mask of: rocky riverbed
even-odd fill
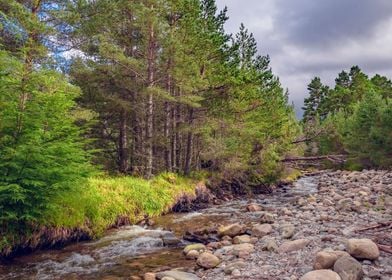
[[[0,279],[95,279],[116,280],[123,279],[142,280],[185,280],[209,279],[214,280],[235,279],[286,280],[323,280],[392,279],[392,250],[392,173],[384,171],[349,172],[345,171],[325,171],[300,178],[296,183],[278,188],[271,194],[225,202],[194,213],[167,215],[154,220],[154,225],[147,228],[133,226],[115,230],[99,241],[83,243],[67,247],[60,251],[47,251],[18,259],[9,265],[0,267]]]
[[[392,279],[392,254],[379,249],[379,247],[388,250],[392,244],[392,173],[383,171],[370,171],[356,172],[337,171],[333,172],[322,172],[314,176],[313,180],[317,185],[315,191],[304,196],[300,189],[297,194],[279,190],[271,199],[255,200],[248,205],[241,220],[234,224],[219,228],[220,241],[210,243],[205,246],[200,244],[186,247],[184,253],[188,259],[195,259],[195,267],[186,270],[190,275],[178,275],[174,272],[153,274],[147,274],[146,279],[150,280],[155,278],[168,280],[177,279],[238,279],[323,280]],[[255,215],[259,215],[259,223],[252,220]]]

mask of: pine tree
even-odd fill
[[[75,120],[72,116],[72,111],[75,107],[74,99],[78,96],[80,90],[70,84],[61,74],[46,68],[44,63],[48,52],[43,38],[50,33],[51,28],[41,21],[40,15],[44,2],[38,1],[2,1],[1,6],[7,14],[7,20],[16,24],[23,39],[16,48],[8,48],[0,50],[0,102],[1,106],[0,115],[0,205],[1,213],[0,217],[1,231],[8,233],[37,223],[46,224],[47,211],[54,211],[53,200],[60,198],[70,193],[81,191],[80,187],[84,180],[90,173],[89,156],[83,149],[85,142],[80,135],[81,131],[75,124]]]
[[[324,115],[328,113],[326,108],[322,108],[321,104],[323,103],[326,97],[328,91],[328,87],[322,84],[320,77],[315,77],[308,86],[309,97],[304,100],[304,107],[302,108],[304,111],[304,117],[303,117],[305,122],[312,120],[318,115]]]

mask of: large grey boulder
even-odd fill
[[[334,271],[338,273],[340,276],[342,280],[359,280],[363,279],[364,273],[362,267],[362,266],[357,260],[350,256],[345,256],[340,258],[335,262],[334,267]]]

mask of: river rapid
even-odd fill
[[[248,223],[257,221],[258,215],[244,217],[244,208],[250,203],[250,199],[244,198],[224,203],[198,211],[184,214],[176,213],[163,216],[156,219],[154,227],[147,228],[139,226],[127,226],[108,231],[104,237],[96,241],[79,243],[68,246],[60,250],[51,250],[39,251],[29,255],[16,258],[9,264],[0,266],[0,279],[43,279],[122,279],[128,279],[132,276],[142,276],[147,272],[166,269],[190,266],[194,265],[194,261],[186,260],[182,254],[182,248],[188,243],[182,240],[176,246],[167,246],[164,241],[165,236],[169,236],[172,232],[180,240],[186,231],[196,231],[201,228],[210,227],[242,221]],[[258,203],[266,208],[272,208],[283,200],[294,200],[299,196],[303,196],[317,192],[315,177],[305,177],[298,180],[293,187],[282,188],[272,195],[262,195],[252,198],[251,201]]]

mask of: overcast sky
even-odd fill
[[[228,14],[230,18],[226,26],[227,32],[235,33],[242,21],[254,35],[258,42],[260,54],[270,54],[273,71],[279,76],[283,86],[289,88],[291,100],[295,103],[298,112],[307,93],[306,86],[314,76],[320,76],[324,83],[332,85],[337,73],[344,69],[348,69],[353,65],[358,65],[367,73],[371,75],[378,73],[392,78],[392,0],[216,0],[219,8],[228,7]]]

